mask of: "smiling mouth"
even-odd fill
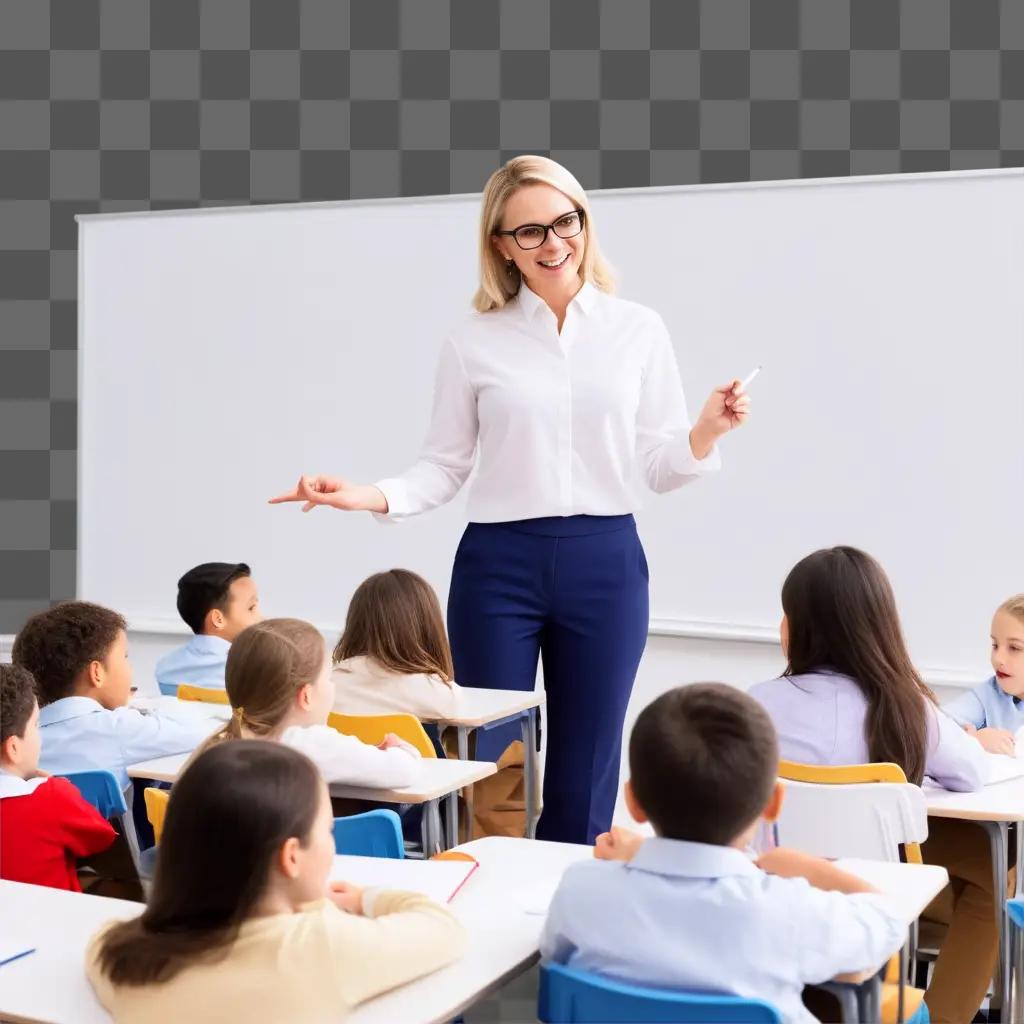
[[[560,259],[553,261],[538,261],[540,264],[548,269],[556,269],[563,265],[568,259],[571,254],[570,252],[566,252]]]

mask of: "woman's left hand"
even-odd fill
[[[718,387],[711,393],[701,412],[696,425],[699,429],[702,425],[716,438],[742,425],[748,419],[750,407],[750,396],[743,390],[742,383],[738,378],[728,384]]]

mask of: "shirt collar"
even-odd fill
[[[99,702],[89,697],[79,696],[72,696],[57,700],[40,708],[39,725],[43,727],[104,710]]]
[[[203,634],[195,634],[188,644],[189,648],[198,652],[225,655],[231,646],[230,642],[216,636]]]
[[[521,286],[518,293],[518,301],[525,318],[528,322],[532,321],[539,309],[550,309],[543,299],[529,288],[524,282]],[[590,314],[594,309],[599,299],[599,292],[593,285],[585,281],[571,301],[570,306],[575,305],[585,314]]]
[[[0,770],[0,799],[30,795],[40,785],[47,781],[47,776],[33,778],[26,780],[8,772]]]
[[[752,876],[761,874],[760,870],[743,851],[734,848],[655,837],[645,840],[626,868],[667,876],[697,878],[718,878],[726,876]]]

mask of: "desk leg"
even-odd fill
[[[459,845],[458,830],[458,791],[453,791],[445,797],[446,805],[445,844],[445,849],[451,849]]]
[[[1008,857],[1008,825],[1004,822],[979,822],[977,824],[984,828],[989,838],[993,872],[995,913],[999,943],[996,971],[994,976],[992,1006],[1003,1011],[1002,1016],[1006,1019],[1005,1009],[1008,1007],[1012,966],[1009,962],[1008,927],[1006,912]]]
[[[537,749],[537,708],[533,707],[521,718],[522,739],[524,747],[524,772],[526,827],[526,837],[531,839],[535,838],[537,818],[537,787],[539,755]]]
[[[423,845],[424,859],[428,859],[436,854],[441,847],[442,840],[437,799],[426,802],[422,806],[421,831],[421,840]]]
[[[463,791],[464,795],[463,799],[466,818],[465,826],[463,830],[463,841],[471,841],[473,837],[474,807],[473,792],[473,785],[465,786]],[[458,758],[464,761],[470,759],[469,740],[470,728],[465,726],[457,726]]]

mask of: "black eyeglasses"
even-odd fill
[[[495,234],[503,236],[512,236],[522,250],[536,249],[545,243],[549,230],[557,236],[564,239],[578,235],[584,228],[585,212],[581,209],[576,209],[548,225],[534,224],[522,225],[512,230],[496,230]]]

